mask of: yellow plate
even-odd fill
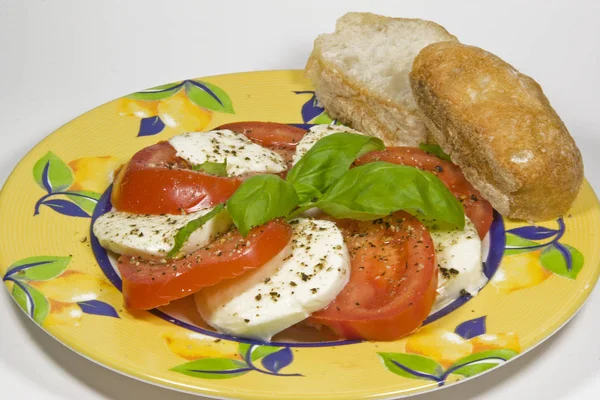
[[[596,283],[600,271],[597,247],[600,223],[598,200],[586,181],[574,206],[566,217],[532,226],[495,217],[485,269],[490,281],[476,298],[464,297],[430,318],[429,323],[416,334],[397,342],[354,342],[298,343],[281,341],[268,345],[247,341],[238,341],[194,325],[195,316],[186,309],[131,313],[123,309],[118,276],[90,232],[90,222],[109,207],[107,192],[114,170],[137,150],[185,131],[206,130],[224,123],[242,120],[259,120],[298,124],[328,123],[332,122],[315,101],[311,86],[300,71],[269,71],[218,76],[184,81],[139,92],[101,106],[67,124],[39,143],[17,166],[3,188],[0,200],[0,274],[16,301],[35,322],[69,348],[116,371],[166,387],[209,396],[251,399],[315,398],[326,399],[383,398],[413,394],[452,384],[496,367],[534,347],[566,323],[580,307]]]

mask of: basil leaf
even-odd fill
[[[310,201],[314,195],[315,191],[323,192],[343,175],[357,158],[369,152],[377,150],[382,150],[386,147],[380,139],[363,135],[342,132],[333,134],[320,139],[299,161],[288,173],[287,180],[293,184],[299,193],[300,205]],[[315,190],[304,196],[304,192],[311,192],[307,187],[311,187]]]
[[[253,227],[259,226],[269,221],[277,218],[286,216],[298,206],[298,197],[292,184],[275,175],[256,175],[244,181],[237,190],[227,202],[227,209],[234,223],[242,235],[246,236]]]
[[[207,222],[224,210],[224,204],[220,204],[215,207],[209,212],[189,222],[182,228],[178,231],[174,239],[175,244],[174,245],[167,255],[167,259],[172,258],[177,255],[185,243],[192,233],[201,227]]]
[[[463,207],[456,198],[436,176],[428,172],[412,167],[382,162],[373,162],[350,170],[328,189],[324,196],[314,205],[327,213],[337,218],[350,218],[360,220],[372,220],[388,215],[397,210],[405,210],[415,212],[419,212],[440,222],[445,222],[463,229],[465,224]]]
[[[423,143],[419,145],[420,149],[437,157],[441,159],[446,160],[451,162],[451,159],[449,155],[445,153],[439,145],[433,144],[425,144]]]
[[[208,174],[223,177],[228,177],[227,168],[227,159],[222,163],[211,162],[207,161],[201,164],[193,165],[192,170],[204,172]]]
[[[322,195],[322,193],[314,187],[310,185],[300,183],[293,186],[297,194],[300,204],[306,204],[312,202],[316,202]]]

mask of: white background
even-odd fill
[[[586,174],[596,191],[600,190],[599,161],[600,140],[599,105],[600,6],[596,1],[476,1],[469,2],[395,1],[248,1],[91,1],[1,0],[0,9],[0,182],[4,181],[14,166],[38,141],[69,120],[106,101],[137,90],[180,79],[240,71],[303,68],[316,34],[333,30],[335,19],[350,10],[367,10],[389,15],[430,19],[442,24],[465,43],[478,45],[497,54],[540,82],[583,152]],[[0,291],[0,399],[101,399],[190,400],[198,397],[172,392],[121,376],[72,353],[31,323],[11,300],[5,290]],[[554,399],[593,399],[600,394],[600,293],[596,290],[578,315],[563,330],[532,351],[504,367],[469,382],[417,398],[423,400],[480,398],[497,399],[536,397]]]

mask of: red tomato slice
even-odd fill
[[[280,220],[273,220],[262,226],[252,229],[246,238],[242,237],[237,230],[232,230],[207,246],[183,258],[165,263],[150,261],[124,255],[119,258],[117,265],[123,281],[122,291],[127,309],[150,309],[165,305],[172,301],[192,294],[204,287],[211,286],[225,279],[230,279],[263,265],[281,251],[289,242],[292,232],[289,224]]]
[[[474,224],[481,239],[483,239],[489,230],[493,219],[493,209],[490,203],[482,197],[480,193],[467,181],[459,167],[452,163],[441,159],[417,148],[405,147],[390,147],[385,150],[369,153],[358,159],[354,164],[361,165],[376,161],[382,161],[391,163],[411,166],[431,172],[439,177],[448,188],[457,198],[462,204],[468,217]]]
[[[227,129],[243,134],[256,143],[269,148],[274,147],[294,150],[296,145],[304,135],[306,131],[302,129],[285,124],[269,122],[244,121],[222,125],[214,129]]]
[[[169,142],[159,142],[159,143],[149,146],[140,150],[134,155],[130,161],[130,163],[134,163],[137,165],[152,168],[190,168],[190,166],[184,159],[177,157],[175,148],[171,146]]]
[[[329,306],[311,316],[309,322],[327,326],[340,336],[349,339],[384,340],[395,340],[412,332],[420,326],[429,314],[436,296],[438,274],[433,242],[426,228],[415,218],[404,212],[397,212],[391,216],[375,221],[340,220],[337,225],[342,229],[351,257],[351,274],[349,283]]]
[[[179,214],[183,211],[190,212],[214,206],[227,200],[237,189],[242,181],[238,179],[218,177],[205,174],[190,170],[176,169],[137,167],[133,164],[128,164],[117,176],[114,183],[111,198],[113,206],[120,211],[142,214]]]
[[[242,181],[239,179],[214,176],[184,168],[189,167],[185,160],[177,157],[175,149],[166,141],[143,149],[136,153],[128,163],[120,170],[115,179],[111,198],[112,204],[117,210],[141,214],[178,214],[183,211],[191,212],[210,207],[225,201],[236,191]]]
[[[145,214],[177,214],[183,212],[191,212],[216,205],[225,201],[235,192],[243,179],[214,176],[190,170],[189,164],[177,156],[174,148],[167,142],[161,142],[138,151],[121,170],[115,178],[111,200],[115,208],[121,211]],[[246,135],[253,141],[279,153],[291,165],[295,145],[306,132],[302,129],[284,124],[261,122],[240,122],[224,125],[215,129],[229,129]],[[285,177],[285,171],[280,176]]]

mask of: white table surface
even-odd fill
[[[180,79],[240,71],[303,68],[316,34],[332,30],[337,17],[350,10],[371,11],[387,15],[428,18],[442,24],[465,43],[478,45],[497,54],[540,82],[582,150],[587,177],[598,192],[600,188],[600,135],[599,66],[600,44],[600,7],[597,1],[473,1],[469,2],[397,1],[228,1],[159,1],[115,0],[93,1],[1,0],[0,9],[0,183],[4,181],[14,166],[38,141],[69,120],[106,101],[137,90]],[[130,379],[95,364],[64,348],[26,318],[4,290],[0,290],[0,399],[99,399],[192,400],[200,397],[173,392]],[[577,316],[557,334],[516,361],[472,381],[418,397],[423,400],[482,398],[489,399],[528,398],[533,395],[550,399],[596,399],[600,397],[600,294],[597,288]]]

